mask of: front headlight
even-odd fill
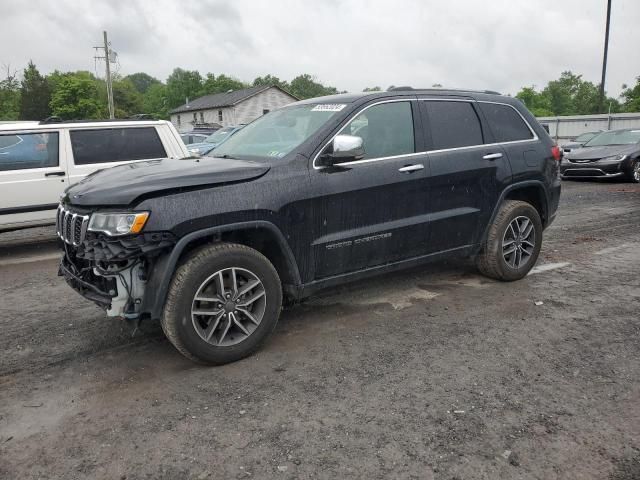
[[[600,160],[602,162],[617,162],[626,159],[626,155],[620,154],[612,156],[601,158]]]
[[[89,231],[105,233],[110,236],[117,236],[131,234],[136,234],[141,232],[149,216],[149,212],[131,212],[129,213],[95,213],[91,215],[88,227]]]

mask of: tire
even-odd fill
[[[640,159],[635,159],[632,163],[629,171],[627,175],[627,178],[629,182],[636,183],[640,183]]]
[[[476,264],[480,272],[487,277],[503,281],[511,281],[518,280],[524,277],[536,263],[542,243],[542,225],[539,213],[532,205],[524,201],[506,200],[501,206],[493,222],[490,226],[485,245],[476,259]],[[532,227],[533,237],[527,236],[527,241],[517,240],[518,228],[523,228],[522,236],[527,233],[530,224]],[[520,262],[517,266],[518,247],[525,250],[520,250]],[[507,255],[511,248],[516,248],[515,252]],[[525,219],[531,222],[525,225]]]
[[[161,321],[162,328],[166,336],[179,352],[195,362],[213,365],[220,365],[240,360],[256,351],[274,329],[280,314],[282,302],[282,288],[279,276],[270,261],[256,250],[240,244],[221,243],[200,248],[191,253],[175,272],[168,293]],[[221,298],[221,292],[226,292],[230,298]],[[258,286],[250,288],[256,281]],[[240,295],[246,288],[248,292]]]

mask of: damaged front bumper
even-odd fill
[[[104,309],[108,316],[137,319],[146,314],[143,310],[144,298],[147,293],[148,278],[156,260],[173,247],[175,241],[171,233],[156,233],[117,238],[109,237],[104,234],[88,234],[79,245],[64,244],[65,252],[57,273],[64,278],[68,285],[81,295]]]

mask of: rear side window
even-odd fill
[[[433,149],[437,150],[478,145],[483,145],[483,137],[480,122],[476,113],[470,102],[450,101],[427,101],[427,107],[429,123],[433,145]]]
[[[81,130],[71,130],[70,133],[75,165],[81,165],[158,158],[166,157],[166,153],[155,128],[151,127],[134,128],[124,128]]]
[[[504,142],[533,139],[533,135],[531,131],[517,111],[510,106],[498,104],[480,102],[479,105],[497,142]]]
[[[342,133],[362,137],[365,153],[364,159],[378,158],[413,153],[415,153],[414,128],[411,104],[405,101],[385,103],[373,106],[363,111],[346,126]]]
[[[0,135],[0,171],[20,170],[38,168],[55,167],[59,165],[59,139],[57,131],[50,133],[32,133],[4,134]]]

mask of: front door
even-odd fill
[[[428,233],[427,209],[428,195],[427,181],[429,168],[428,159],[424,153],[415,153],[423,150],[423,140],[416,100],[388,101],[367,106],[341,129],[340,133],[362,137],[366,156],[362,160],[345,163],[332,167],[314,168],[311,173],[314,190],[312,212],[314,220],[314,239],[311,246],[314,260],[314,280],[381,265],[419,255],[425,251]]]
[[[497,144],[488,144],[491,140],[482,124],[473,101],[461,99],[426,99],[420,100],[426,131],[431,169],[430,176],[430,201],[431,225],[429,247],[432,253],[474,245],[479,242],[484,229],[491,216],[505,178],[511,176],[511,170],[502,146]]]
[[[20,227],[42,222],[55,221],[55,210],[62,194],[68,183],[64,160],[61,150],[60,134],[56,131],[34,131],[28,132],[0,133],[0,226]]]

